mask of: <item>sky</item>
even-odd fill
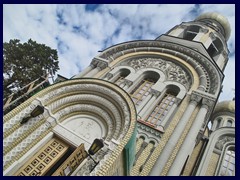
[[[235,5],[233,4],[140,4],[76,4],[57,5],[53,4],[3,4],[3,42],[9,42],[10,39],[19,39],[22,43],[27,42],[30,38],[38,43],[45,44],[53,49],[57,49],[59,58],[59,64],[60,70],[56,73],[68,78],[70,78],[81,71],[90,64],[91,60],[106,48],[119,43],[135,40],[154,40],[159,36],[182,22],[192,21],[201,14],[207,12],[217,12],[225,16],[228,20],[231,26],[231,35],[228,41],[228,47],[230,52],[229,56],[229,60],[224,73],[225,77],[223,84],[223,91],[220,96],[219,101],[230,100],[235,96]]]

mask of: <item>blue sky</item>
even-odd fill
[[[12,4],[5,4],[3,7],[3,41],[7,42],[11,39],[19,39],[25,43],[29,38],[58,50],[60,70],[57,73],[68,78],[70,78],[89,65],[92,59],[102,50],[115,44],[133,40],[149,39],[152,40],[164,33],[176,25],[184,21],[191,21],[204,12],[217,12],[227,17],[230,23],[232,31],[228,43],[230,54],[229,61],[225,71],[225,76],[223,91],[219,100],[228,100],[233,98],[235,85],[235,5],[227,4],[205,4],[201,5],[189,4],[105,4],[96,5],[94,4],[88,5],[81,4],[75,5],[65,5],[43,4],[39,5],[33,4],[32,5],[20,4],[16,5]]]

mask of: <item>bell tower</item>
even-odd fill
[[[165,34],[167,35],[194,42],[201,43],[206,52],[204,53],[203,50],[198,49],[200,51],[209,58],[213,60],[222,71],[223,71],[227,63],[228,57],[227,40],[229,39],[231,31],[229,22],[225,17],[217,13],[205,13],[196,18],[194,21],[188,22],[184,22],[176,26]],[[165,38],[163,36],[157,39],[160,40]],[[191,46],[189,42],[189,47],[194,48],[194,46]]]

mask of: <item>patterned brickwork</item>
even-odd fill
[[[144,140],[142,138],[138,138],[136,146],[136,155],[140,149],[142,144]]]
[[[131,172],[131,176],[135,176],[139,175],[140,171],[140,166],[141,168],[142,164],[143,166],[148,157],[151,153],[151,151],[154,145],[151,143],[149,143],[140,155],[136,162],[136,163]]]
[[[28,134],[30,134],[42,125],[44,121],[41,119],[35,118],[38,120],[28,122],[28,123],[21,126],[17,129],[11,134],[5,138],[4,137],[3,144],[3,148],[4,148],[3,152],[4,156],[6,154],[22,141],[30,135]]]
[[[31,144],[27,144],[29,145],[27,146],[20,152],[10,160],[6,163],[5,162],[4,167],[3,169],[5,170],[12,164],[18,160],[24,155],[35,145],[48,134],[51,130],[52,129],[48,129],[48,130],[44,132],[33,141],[32,140]]]
[[[208,176],[214,176],[214,174],[216,170],[219,158],[219,155],[215,153],[213,153],[211,157],[211,160],[210,161],[205,175]]]
[[[155,149],[151,155],[151,156],[144,167],[143,171],[139,174],[142,176],[147,176],[150,172],[152,168],[157,160],[163,149],[167,143],[171,135],[175,129],[177,125],[179,120],[183,114],[189,103],[190,97],[191,96],[187,95],[186,96],[179,107],[179,109],[176,113],[168,128],[166,130],[162,137],[160,142]]]
[[[193,169],[198,156],[203,144],[202,140],[201,140],[198,145],[194,148],[193,152],[190,157],[187,163],[183,173],[183,176],[190,176]]]
[[[189,131],[193,122],[194,122],[194,118],[195,119],[197,114],[199,110],[199,107],[197,107],[194,111],[187,124],[185,127],[184,131],[183,132],[180,137],[180,138],[177,143],[168,160],[163,170],[162,171],[161,175],[164,176],[166,176],[169,170],[172,165],[172,164],[174,161],[175,157],[176,157],[178,152],[181,147],[181,146]]]

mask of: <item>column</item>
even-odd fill
[[[148,115],[152,110],[151,106],[153,105],[154,101],[156,101],[157,97],[156,95],[152,95],[152,97],[151,98],[141,111],[140,110],[139,116],[142,117],[142,120],[146,120],[144,119],[147,118]]]
[[[200,30],[198,34],[197,34],[193,40],[194,41],[196,41],[203,42],[201,41],[202,37],[206,36],[205,35],[208,31],[208,29],[200,28]]]
[[[119,85],[122,89],[125,85],[125,82],[125,81],[123,82]]]
[[[106,62],[100,61],[93,61],[95,62],[92,62],[96,64],[96,68],[92,69],[91,71],[84,75],[84,77],[92,77],[98,73],[100,71],[106,68],[108,65]]]
[[[73,77],[73,79],[77,78],[81,78],[82,77],[89,72],[95,67],[91,64],[92,65],[90,65],[78,74]]]
[[[216,119],[215,119],[212,124],[211,131],[214,131],[216,129],[217,123],[218,123]]]
[[[202,123],[203,123],[207,113],[208,109],[209,108],[205,105],[202,105],[202,106],[199,111],[196,118],[193,123],[178,153],[168,173],[168,176],[176,176],[180,175],[182,168],[189,154],[193,151],[195,144],[196,138],[198,134],[201,129]]]
[[[218,128],[222,127],[226,127],[227,125],[227,121],[229,120],[226,119],[221,120],[224,122],[220,123],[223,125]]]
[[[134,87],[142,81],[143,79],[141,76],[140,78],[134,79],[132,79],[133,83],[130,87],[126,89],[126,92],[130,93],[130,89],[132,91],[133,88],[131,87]]]
[[[114,83],[119,77],[120,73],[119,71],[118,73],[114,74],[112,78],[111,77],[110,82]]]
[[[113,74],[111,73],[107,73],[103,79],[104,80],[108,80],[112,78],[113,76]]]
[[[101,70],[100,67],[97,67],[93,69],[85,75],[83,76],[86,77],[92,77],[96,74]]]
[[[206,49],[208,49],[212,42],[216,39],[214,34],[212,32],[208,34],[210,35],[209,36],[205,42],[203,42],[204,45]]]
[[[194,94],[191,95],[191,100],[188,106],[176,127],[173,133],[169,139],[162,152],[158,158],[149,175],[152,176],[159,176],[161,173],[170,156],[180,137],[180,136],[185,128],[186,125],[188,121],[191,116],[197,105],[197,104],[201,99],[200,97]]]
[[[150,95],[151,93],[152,95],[152,96],[145,106],[142,109],[139,114],[142,118],[143,120],[147,119],[147,118],[152,111],[154,107],[155,109],[156,104],[162,99],[165,93],[164,92],[162,93],[154,89],[151,89]]]
[[[148,93],[148,96],[142,101],[140,105],[136,107],[137,112],[139,113],[148,102],[152,96],[151,92],[149,95]]]
[[[143,138],[138,138],[138,140],[136,144],[136,155],[140,149],[140,147],[141,147],[143,142],[144,142]]]
[[[122,88],[126,91],[133,83],[133,82],[127,79],[125,79],[124,82],[125,82],[125,86]]]

